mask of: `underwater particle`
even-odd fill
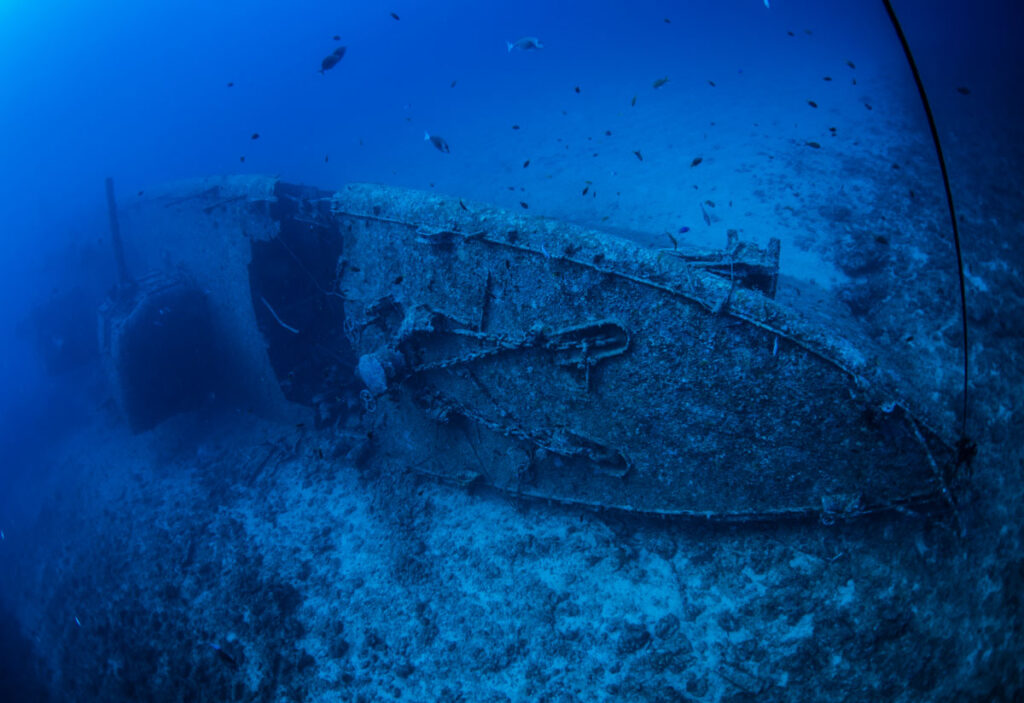
[[[586,196],[589,191],[589,185],[588,185],[583,188],[582,193],[583,196]]]
[[[240,158],[240,162],[243,163],[245,162],[245,157],[244,155],[239,157]]]
[[[970,91],[968,87],[964,86],[960,86],[956,88],[957,92],[965,96],[970,94]]]
[[[320,73],[323,74],[338,64],[344,56],[347,50],[347,46],[341,46],[329,55],[323,59],[322,58]]]
[[[678,230],[679,235],[680,234],[684,234],[690,231],[690,228],[687,226],[681,226]]]
[[[663,86],[669,82],[669,78],[666,76],[655,80],[652,85],[653,89],[658,89]]]
[[[693,159],[690,165],[691,168],[695,167],[702,163],[703,159],[699,156]]]
[[[523,201],[518,202],[523,209],[528,209],[529,207],[528,203],[527,203]]]
[[[705,222],[706,226],[711,226],[711,219],[709,215],[704,207],[703,203],[701,203],[700,208],[704,222]]]
[[[525,160],[523,164],[523,168],[527,168],[530,164],[530,160],[528,159],[526,160]]]
[[[513,124],[512,127],[513,130],[518,130],[520,129],[520,125],[516,124]]]
[[[450,153],[450,149],[448,143],[442,137],[430,135],[427,131],[424,134],[424,140],[429,142],[437,149],[443,153]]]
[[[226,85],[230,88],[234,86],[234,82],[233,81],[229,81]]]
[[[715,202],[709,199],[704,201],[706,205],[713,208],[717,206],[716,205]]]
[[[465,204],[462,199],[459,199],[459,204],[461,209],[468,212],[468,208]]]
[[[716,87],[716,83],[712,80],[708,79],[707,82],[710,86],[711,87]]]
[[[818,104],[814,101],[812,100],[808,100],[807,103],[810,107],[814,108],[818,108]]]
[[[581,89],[579,85],[576,85],[574,89],[574,92],[578,94],[582,93],[581,92]]]
[[[144,191],[143,190],[139,190],[137,193],[137,197],[141,197],[144,193]]]
[[[812,30],[808,29],[806,29],[805,28],[804,33],[809,36],[813,34]]]
[[[255,140],[259,139],[260,135],[258,132],[254,132],[251,136],[251,140]]]
[[[639,159],[637,160],[643,161],[643,157],[640,151],[639,150],[635,150],[634,152],[633,150],[634,155]]]
[[[847,60],[846,63],[850,68],[855,70],[856,68],[855,64],[851,60]]]
[[[831,82],[832,81],[832,77],[830,76],[825,76],[824,75],[823,80],[827,82]]]
[[[637,100],[637,96],[634,95],[631,101],[631,107],[635,107]]]
[[[805,144],[810,147],[816,149],[820,149],[821,145],[817,142],[813,141],[807,141]]]
[[[523,37],[513,42],[506,42],[509,54],[514,48],[522,51],[528,51],[542,49],[543,47],[538,38],[534,37]]]
[[[390,15],[394,20],[399,21],[400,19],[399,15],[394,12],[391,12]]]

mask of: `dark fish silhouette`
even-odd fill
[[[970,91],[968,87],[965,86],[961,86],[956,88],[957,92],[963,95],[969,95]]]
[[[815,101],[809,100],[807,102],[809,106],[813,108],[817,108],[819,106],[818,105]]]
[[[634,154],[638,159],[638,160],[643,161],[643,157],[640,151],[638,150],[637,150],[633,152]]]
[[[637,101],[637,96],[633,96],[632,100],[631,101],[631,106],[635,106]]]
[[[652,85],[655,90],[663,86],[669,82],[669,78],[666,76],[655,80]]]
[[[251,136],[251,140],[255,140],[259,139],[260,135],[258,132],[254,132]]]
[[[440,151],[444,153],[450,153],[450,148],[446,141],[442,138],[438,136],[432,136],[427,132],[425,132],[424,140],[429,141]]]
[[[528,159],[526,160],[525,160],[523,164],[523,168],[527,168],[530,164],[530,160]]]
[[[395,12],[391,12],[390,15],[393,19],[397,21],[401,19],[400,18]]]
[[[702,157],[698,156],[693,159],[690,165],[691,168],[696,166],[700,164],[703,160]]]
[[[344,56],[347,50],[347,46],[341,46],[322,60],[320,72],[322,74],[331,69],[339,63]]]

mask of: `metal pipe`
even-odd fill
[[[114,189],[113,178],[107,177],[105,181],[109,222],[117,269],[119,286],[124,286],[133,283],[125,261],[122,239],[121,238]]]

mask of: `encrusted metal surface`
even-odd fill
[[[459,483],[481,483],[521,495],[645,513],[751,519],[814,514],[847,516],[941,499],[952,455],[949,445],[911,413],[904,399],[875,385],[867,357],[833,330],[815,329],[762,294],[685,261],[571,225],[467,206],[462,201],[377,186],[350,186],[334,195],[331,208],[347,252],[338,269],[350,337],[357,354],[380,360],[389,377],[388,389],[375,398],[371,414],[378,461],[393,471],[407,467]]]

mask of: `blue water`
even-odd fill
[[[727,227],[762,245],[772,236],[783,240],[783,272],[796,289],[819,291],[875,339],[888,345],[905,323],[917,330],[944,326],[931,315],[958,315],[956,264],[938,166],[916,88],[881,1],[729,0],[602,2],[375,2],[70,2],[6,0],[0,4],[0,346],[0,529],[24,523],[48,495],[38,475],[62,482],[48,449],[95,419],[105,395],[102,369],[88,350],[92,314],[114,281],[102,182],[113,176],[122,207],[171,180],[231,173],[278,175],[286,181],[334,189],[351,182],[373,182],[437,191],[472,200],[607,229],[649,246],[668,246],[665,233],[685,232],[698,245],[721,246]],[[1020,263],[1024,56],[1024,13],[1014,2],[895,1],[894,5],[914,51],[947,153],[953,193],[964,219],[964,248],[979,308],[972,320],[996,337],[985,349],[1017,344],[1015,302],[1000,302],[995,279],[1014,281]],[[891,260],[870,289],[845,261],[854,251],[840,232],[851,219],[866,231],[913,232],[916,238],[894,242],[898,261],[935,275],[905,276]],[[957,407],[959,340],[955,323],[943,348],[906,353],[950,369],[934,373],[934,393],[949,414]],[[42,363],[46,344],[81,344],[83,359],[55,372]],[[33,335],[41,307],[56,299],[82,303],[48,312],[60,334]],[[540,51],[508,51],[506,43],[526,35],[541,39]],[[320,61],[341,45],[348,48],[338,65],[321,74]],[[868,303],[892,295],[894,319]],[[435,150],[424,133],[444,137],[451,153]],[[706,224],[699,209],[708,199],[718,203]],[[975,371],[990,374],[1012,354]],[[1013,397],[991,402],[1012,409]]]

